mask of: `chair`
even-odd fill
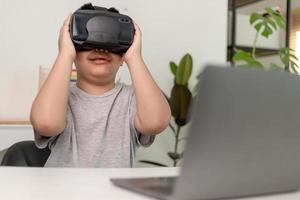
[[[37,167],[43,167],[45,164],[51,152],[49,148],[40,149],[35,146],[34,141],[22,141],[12,145],[12,146],[8,148],[2,160],[0,165],[3,166],[18,166]]]

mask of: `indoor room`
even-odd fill
[[[298,125],[300,110],[297,105],[300,100],[300,0],[240,0],[180,1],[110,0],[74,1],[1,0],[0,7],[1,42],[0,105],[0,177],[1,199],[131,199],[236,199],[271,200],[276,199],[295,200],[300,198],[300,178],[296,176],[300,170],[300,137]]]

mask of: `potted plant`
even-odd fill
[[[270,8],[265,9],[266,12],[261,14],[255,12],[250,15],[249,21],[251,25],[255,28],[256,34],[254,39],[252,48],[252,52],[247,52],[237,48],[235,55],[233,56],[233,60],[234,64],[240,63],[238,66],[244,66],[256,68],[265,68],[268,66],[265,66],[257,59],[256,54],[256,49],[257,43],[259,36],[263,36],[263,37],[267,38],[271,35],[276,31],[280,29],[284,29],[286,25],[285,19],[282,14],[278,10]],[[284,66],[291,66],[286,68],[289,72],[299,74],[299,67],[297,63],[298,60],[293,49],[286,47],[278,49],[278,55],[281,61]],[[274,63],[270,63],[270,69],[275,70],[280,70],[285,68]]]
[[[170,69],[174,77],[174,84],[169,98],[165,95],[169,103],[171,110],[173,120],[169,124],[169,126],[172,131],[173,135],[175,139],[174,147],[173,151],[167,153],[171,160],[172,158],[173,166],[176,166],[183,155],[183,152],[179,152],[178,148],[181,141],[187,138],[181,136],[181,131],[182,127],[186,125],[189,121],[190,117],[190,112],[189,112],[192,100],[192,94],[188,87],[189,80],[192,73],[193,67],[193,63],[191,54],[186,53],[181,59],[178,66],[174,61],[169,62]],[[144,160],[140,160],[140,162],[151,164],[159,166],[167,166],[167,165],[160,163],[152,161]]]

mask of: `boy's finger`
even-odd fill
[[[71,12],[66,18],[64,21],[63,27],[64,26],[65,26],[69,27],[70,21],[72,14]]]
[[[135,32],[135,35],[141,35],[141,31],[139,26],[137,25],[138,24],[133,21],[134,28]]]
[[[134,22],[136,21],[133,21],[134,29],[139,29],[139,26]]]

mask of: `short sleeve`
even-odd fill
[[[134,93],[132,92],[131,98],[130,101],[130,112],[129,110],[130,116],[130,130],[134,137],[134,140],[136,144],[136,146],[140,146],[140,145],[144,147],[148,147],[153,143],[155,139],[155,135],[146,135],[139,132],[138,131],[135,127],[134,122],[136,111],[136,101]]]
[[[47,147],[47,145],[50,149],[51,147],[55,142],[59,135],[51,137],[46,137],[41,135],[37,130],[33,129],[34,133],[35,144],[38,148],[42,149]]]

